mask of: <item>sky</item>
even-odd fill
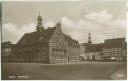
[[[86,0],[88,1],[49,1],[35,2],[31,1],[27,2],[3,2],[2,9],[2,42],[9,41],[10,41],[15,44],[16,43],[17,43],[24,34],[27,33],[31,32],[36,31],[37,19],[39,12],[43,19],[43,24],[45,28],[46,30],[46,28],[55,26],[57,22],[60,22],[62,25],[62,29],[65,34],[70,35],[71,35],[71,37],[77,40],[81,43],[86,43],[88,40],[88,33],[91,33],[92,42],[95,43],[100,43],[104,42],[105,39],[112,39],[113,37],[115,38],[126,37],[127,31],[127,24],[126,18],[127,20],[126,11],[126,1],[92,1]]]

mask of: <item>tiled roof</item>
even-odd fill
[[[114,39],[107,39],[103,42],[105,43],[97,44],[90,44],[92,45],[85,44],[85,52],[99,52],[103,50],[103,48],[122,48],[123,44],[124,45],[124,49],[126,49],[127,43],[125,42],[125,38],[118,38]]]
[[[104,48],[121,48],[124,42],[125,42],[125,38],[118,38],[114,39],[108,39],[104,41]]]
[[[64,34],[65,40],[69,46],[73,47],[77,47],[75,46],[79,47],[79,42],[73,39],[69,36]]]
[[[12,43],[9,41],[7,42],[5,42],[1,43],[2,48],[11,47]]]
[[[113,39],[107,39],[103,42],[106,44],[117,43],[123,43],[125,40],[125,38],[117,38]]]
[[[47,42],[52,36],[56,28],[57,27],[54,27],[46,29],[41,32],[37,32],[36,30],[36,32],[28,33],[24,34],[23,36],[17,44],[32,44],[40,42]]]
[[[104,44],[104,48],[122,48],[122,43],[113,43],[111,44]]]
[[[85,48],[85,52],[101,52],[103,49],[103,44],[96,44],[88,45],[86,44]]]

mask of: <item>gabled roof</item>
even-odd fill
[[[80,46],[78,41],[77,41],[69,36],[65,34],[64,35],[65,41],[67,42],[68,46],[75,47],[79,47]]]
[[[123,43],[125,40],[125,38],[117,38],[113,39],[107,39],[103,42],[106,44],[117,43]]]
[[[56,29],[56,27],[54,27],[46,29],[41,32],[37,32],[36,30],[36,32],[28,33],[24,34],[23,36],[17,44],[32,44],[40,42],[45,42],[49,41],[49,40],[52,36],[54,32]]]
[[[125,38],[118,38],[114,39],[106,39],[104,42],[104,48],[122,48],[123,43],[125,43]]]
[[[122,43],[113,43],[111,44],[104,44],[104,48],[122,48]]]

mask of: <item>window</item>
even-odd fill
[[[61,56],[61,61],[63,58],[63,56]]]
[[[120,56],[120,60],[123,60],[122,56],[121,58]]]
[[[113,56],[115,56],[115,52],[113,52]]]
[[[118,56],[122,55],[121,54],[120,50],[118,53]]]
[[[61,50],[60,48],[60,52],[63,52],[62,48]]]
[[[124,50],[123,55],[127,55],[127,51],[126,53]]]
[[[54,47],[52,50],[55,51],[56,51]]]
[[[66,54],[66,49],[64,51]]]
[[[59,57],[55,56],[55,59],[58,60],[58,58]]]
[[[39,52],[45,52],[45,48],[38,49],[41,51]]]
[[[43,49],[40,51],[44,52],[46,50]]]
[[[59,51],[59,49],[56,49],[56,51]]]
[[[44,57],[42,57],[43,62],[44,61]]]

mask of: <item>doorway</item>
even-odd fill
[[[68,55],[68,63],[70,59]]]

